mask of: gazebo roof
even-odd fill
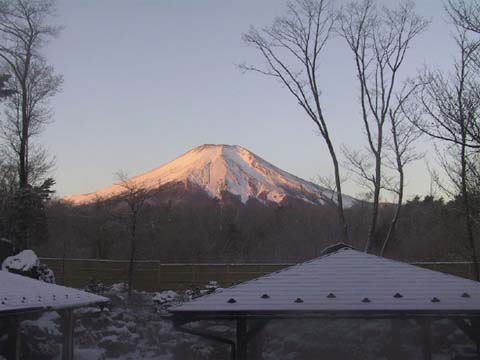
[[[76,289],[66,287],[48,283],[4,271],[0,271],[0,317],[14,313],[53,310],[72,308],[103,302],[108,302],[107,298]]]
[[[302,314],[360,315],[373,316],[385,313],[403,313],[426,315],[438,314],[457,316],[461,314],[480,315],[480,283],[470,280],[357,251],[349,248],[344,248],[318,258],[193,300],[169,310],[176,316],[184,317],[189,315],[214,318],[222,314],[234,317],[261,315],[267,316],[285,314],[296,316]]]

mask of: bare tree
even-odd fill
[[[391,221],[386,237],[381,248],[380,255],[383,256],[387,249],[394,235],[395,230],[400,214],[403,203],[405,183],[405,167],[410,163],[419,159],[422,155],[415,152],[414,144],[422,134],[409,119],[417,118],[418,112],[416,109],[416,105],[411,99],[418,85],[413,85],[409,87],[407,84],[396,98],[397,102],[394,108],[389,110],[390,139],[386,144],[386,148],[389,152],[386,157],[387,167],[393,169],[397,174],[397,180],[394,184],[386,182],[386,189],[396,194],[397,200],[394,214]]]
[[[7,102],[6,118],[2,125],[2,132],[18,168],[18,179],[20,189],[32,184],[34,173],[45,173],[49,166],[45,151],[38,146],[33,146],[31,139],[40,133],[51,119],[51,111],[48,105],[48,100],[58,92],[62,83],[62,77],[55,74],[52,66],[48,65],[44,57],[41,53],[42,48],[49,40],[58,34],[61,28],[50,23],[56,12],[55,0],[2,0],[0,4],[0,62],[5,73],[10,75],[9,87],[16,92]]]
[[[123,192],[119,196],[120,201],[127,205],[127,225],[130,237],[130,254],[128,274],[128,294],[130,295],[133,288],[133,283],[134,263],[136,255],[136,245],[139,215],[148,197],[148,191],[143,185],[138,183],[133,179],[128,179],[128,177],[123,171],[118,171],[117,177],[119,181],[118,185],[122,188]]]
[[[340,172],[340,168],[332,138],[329,132],[327,120],[324,114],[324,106],[321,101],[321,94],[319,78],[319,72],[321,53],[331,36],[336,18],[330,0],[296,0],[288,4],[287,14],[276,19],[272,26],[263,28],[259,30],[253,27],[243,35],[244,42],[258,50],[265,61],[265,67],[260,67],[245,64],[240,67],[244,70],[256,72],[276,79],[285,87],[317,127],[328,149],[332,161],[337,193],[335,198],[344,241],[348,243],[348,229],[344,213]]]
[[[341,148],[342,153],[345,159],[344,166],[350,174],[356,175],[351,179],[358,185],[366,190],[365,198],[372,201],[376,182],[372,170],[374,167],[374,163],[368,153],[364,151],[356,150],[351,149],[343,145]]]
[[[470,153],[467,160],[467,177],[466,181],[467,185],[467,190],[469,194],[469,198],[472,210],[471,211],[471,215],[472,221],[476,226],[480,226],[480,154],[476,151]]]
[[[459,54],[458,58],[455,62],[453,72],[447,75],[440,71],[434,71],[426,72],[422,75],[424,86],[419,97],[419,102],[424,112],[424,116],[413,123],[420,129],[434,139],[442,141],[449,148],[454,160],[453,164],[443,161],[444,167],[447,171],[462,200],[462,204],[467,238],[474,266],[474,277],[480,281],[480,271],[476,246],[473,231],[472,208],[468,183],[469,175],[469,159],[472,152],[474,153],[480,149],[480,138],[478,133],[480,110],[480,83],[478,75],[478,65],[477,61],[480,47],[480,42],[470,37],[467,30],[457,25],[457,34],[455,38]]]
[[[100,196],[96,195],[94,201],[91,202],[89,209],[92,213],[90,216],[94,225],[93,238],[95,246],[95,257],[101,259],[107,259],[112,247],[112,237],[109,231],[112,225],[117,225],[115,222],[116,218],[111,207],[109,205],[108,201]]]
[[[399,93],[395,94],[385,123],[390,132],[384,135],[384,153],[382,157],[382,176],[381,189],[393,193],[396,197],[395,209],[386,235],[379,254],[383,256],[394,234],[403,203],[405,184],[405,167],[410,163],[418,159],[421,155],[415,152],[414,143],[422,134],[410,120],[418,116],[413,96],[419,85],[409,81],[403,87]],[[356,175],[356,182],[368,190],[368,194],[373,198],[376,186],[376,179],[374,174],[375,162],[367,152],[353,151],[343,146],[342,151],[347,161],[345,165],[350,172]],[[396,174],[389,174],[392,170]]]
[[[330,201],[335,204],[335,196],[338,192],[337,189],[335,177],[330,174],[330,175],[327,176],[317,175],[310,179],[310,181],[321,186],[330,191]],[[340,183],[343,184],[346,180],[347,179],[341,179]]]
[[[356,70],[360,88],[360,101],[363,126],[367,137],[367,156],[355,156],[353,165],[357,168],[363,165],[358,163],[359,159],[365,163],[371,161],[372,170],[363,167],[366,177],[372,182],[373,201],[371,219],[365,249],[368,253],[371,249],[376,230],[380,197],[382,186],[382,160],[385,137],[384,133],[389,113],[393,108],[394,95],[397,87],[400,68],[404,62],[407,51],[411,45],[412,40],[426,29],[428,22],[415,14],[413,2],[404,1],[394,10],[384,8],[377,10],[374,0],[364,0],[359,3],[352,3],[343,10],[340,25],[340,33],[346,41],[354,56]],[[367,159],[371,157],[372,161]]]
[[[480,33],[480,2],[472,0],[448,0],[446,4],[446,10],[450,18],[456,26],[468,31],[471,31],[476,33]]]

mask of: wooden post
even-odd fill
[[[156,289],[159,289],[156,291],[160,291],[163,290],[163,289],[161,285],[161,265],[160,261],[157,261],[156,279]]]
[[[252,335],[252,337],[249,342],[248,346],[250,357],[253,359],[261,359],[262,347],[262,334],[263,333],[259,332],[257,333]]]
[[[235,351],[236,360],[247,360],[247,343],[248,345],[247,336],[247,324],[245,319],[237,319],[236,324],[236,353]]]
[[[20,334],[21,336],[20,329],[20,318],[17,316],[13,316],[9,319],[8,332],[8,343],[7,348],[8,354],[6,354],[8,359],[15,360],[20,360],[21,347]]]
[[[73,332],[73,309],[67,309],[62,312],[63,334],[62,360],[73,360],[74,349]]]
[[[426,360],[432,360],[432,346],[431,327],[431,323],[430,319],[422,319],[417,321],[420,325],[422,334],[422,347],[423,359]]]
[[[471,337],[476,346],[477,354],[477,358],[480,359],[480,321],[479,319],[474,317],[470,319],[470,322],[472,331],[472,335]]]
[[[477,354],[477,358],[480,359],[480,321],[476,318],[465,319],[463,318],[459,318],[455,320],[455,322],[459,328],[465,333],[476,346]]]
[[[401,340],[402,328],[403,323],[401,319],[392,318],[390,321],[391,321],[391,354],[392,354],[391,358],[396,360],[400,360],[404,358],[402,352]]]
[[[262,343],[262,331],[268,323],[270,321],[267,319],[262,319],[255,322],[250,322],[248,331],[247,335],[248,351],[250,358],[255,359],[260,359],[262,351],[261,347]]]
[[[236,344],[232,344],[234,345],[231,345],[231,358],[232,360],[236,360],[237,359],[236,354]]]

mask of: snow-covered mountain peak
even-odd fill
[[[225,191],[240,197],[242,202],[246,202],[249,198],[256,198],[262,201],[280,202],[287,196],[313,203],[324,204],[335,200],[332,192],[308,181],[299,178],[284,171],[269,163],[243,147],[236,145],[223,145],[205,144],[191,150],[170,162],[150,171],[132,178],[128,181],[152,191],[166,184],[182,183],[188,186],[192,185],[202,189],[210,196],[220,198]],[[76,204],[88,203],[100,198],[110,198],[121,194],[125,190],[118,183],[96,192],[82,195],[67,196],[63,198]],[[345,196],[346,207],[354,203],[354,199]]]

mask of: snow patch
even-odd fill
[[[58,328],[57,322],[59,321],[60,317],[57,312],[52,311],[50,312],[46,312],[42,313],[38,319],[34,320],[26,320],[22,321],[22,326],[27,327],[36,328],[53,337],[62,335]]]
[[[105,352],[103,349],[93,348],[77,348],[79,349],[75,349],[75,354],[74,358],[78,360],[101,360],[105,359]]]
[[[174,301],[174,300],[178,299],[179,296],[177,292],[171,290],[167,290],[165,291],[159,292],[154,295],[152,299],[153,302],[160,305],[163,304]]]

